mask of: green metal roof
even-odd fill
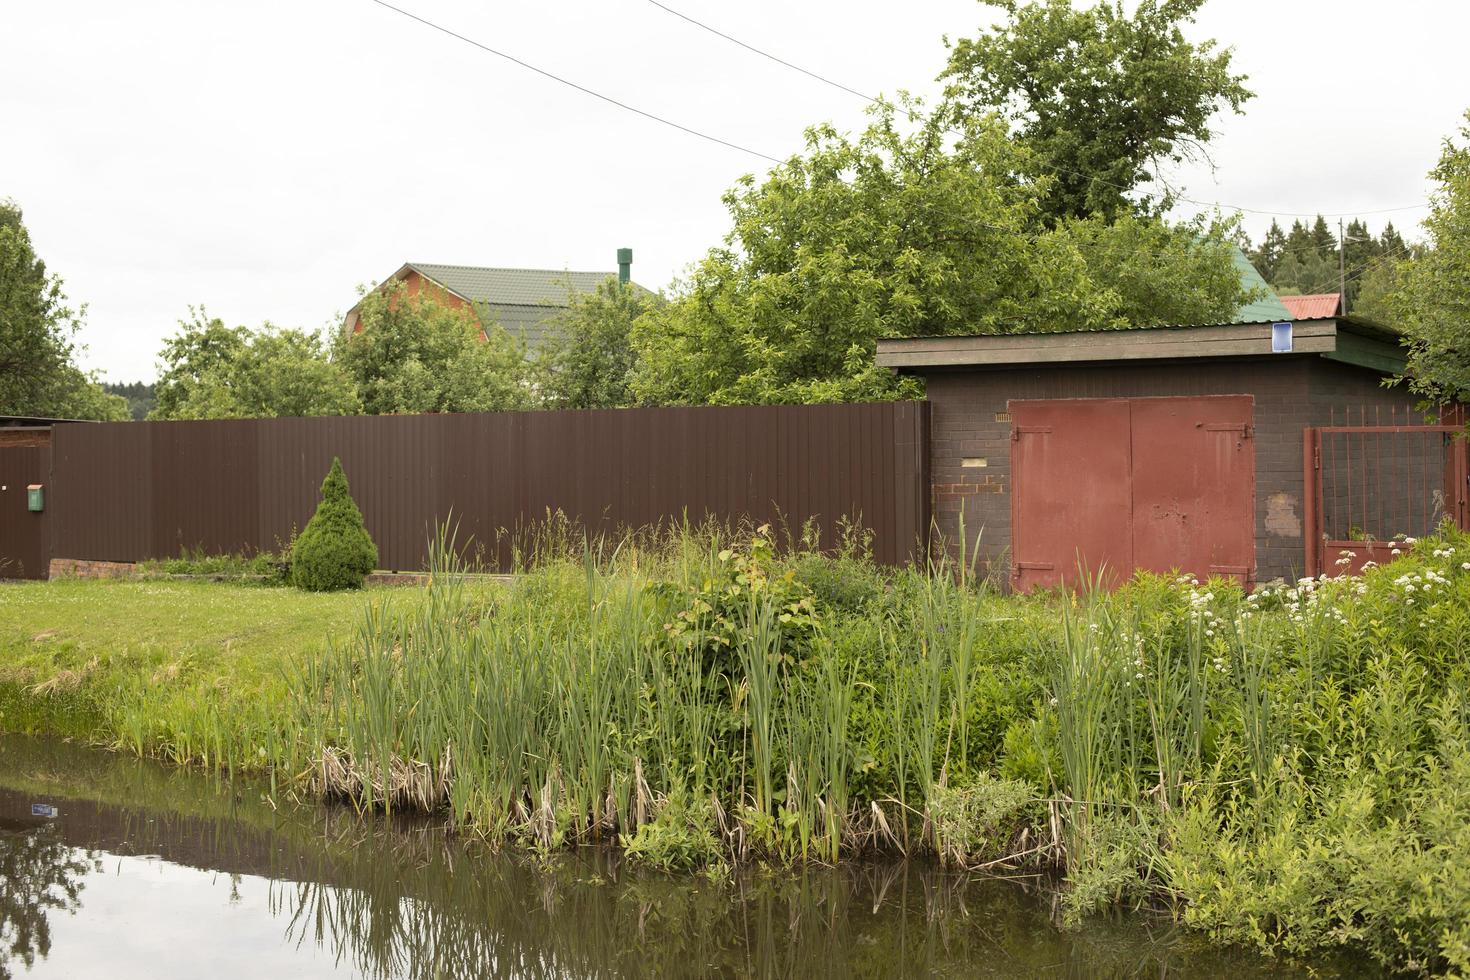
[[[1234,322],[1241,323],[1255,323],[1288,321],[1293,319],[1291,313],[1239,247],[1232,246],[1233,252],[1232,256],[1243,286],[1248,290],[1263,294],[1257,299],[1240,307],[1236,312]]]
[[[609,278],[616,279],[617,272],[581,272],[546,270],[490,268],[410,262],[409,266],[461,296],[474,302],[511,306],[549,306],[566,308],[569,291],[589,294]]]
[[[550,321],[567,307],[569,293],[590,293],[607,280],[617,278],[616,270],[605,272],[474,267],[431,263],[409,262],[407,266],[476,305],[509,332],[522,336],[528,346],[535,347],[543,343],[554,328]],[[631,283],[632,288],[646,292],[643,287]]]

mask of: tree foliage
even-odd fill
[[[1231,72],[1232,51],[1217,49],[1215,41],[1190,42],[1183,32],[1205,0],[1140,0],[1130,17],[1120,0],[1108,0],[1077,10],[1069,0],[984,0],[1005,12],[1007,20],[996,29],[955,43],[941,80],[948,82],[948,95],[973,116],[999,111],[1031,153],[1029,173],[1053,176],[1041,205],[1052,219],[1117,215],[1166,207],[1168,200],[1130,199],[1138,187],[1158,178],[1160,165],[1189,160],[1213,137],[1213,117],[1225,109],[1238,113],[1253,93],[1244,87],[1245,76]]]
[[[502,411],[529,407],[533,396],[524,344],[486,317],[479,321],[470,310],[447,306],[428,293],[410,294],[400,281],[366,294],[359,307],[359,330],[339,335],[333,353],[356,387],[367,414]]]
[[[77,352],[75,337],[83,322],[83,311],[69,307],[60,277],[49,273],[43,261],[36,255],[19,206],[10,201],[0,200],[0,414],[48,417],[123,420],[128,417],[126,401],[104,392],[95,380],[73,363]]]
[[[638,355],[631,339],[633,322],[656,306],[658,297],[611,277],[590,294],[568,290],[568,309],[550,321],[552,331],[538,356],[540,401],[545,407],[567,409],[617,408],[632,404],[631,380]]]
[[[123,397],[128,405],[128,411],[131,418],[136,421],[144,420],[152,410],[155,404],[155,383],[138,381],[127,383],[107,383],[102,386],[107,393]]]
[[[243,326],[229,327],[200,308],[191,310],[191,319],[180,323],[180,332],[166,341],[160,356],[160,376],[154,391],[155,402],[150,419],[200,419],[310,416],[355,414],[361,410],[361,402],[346,372],[329,360],[318,336],[297,329],[279,329],[267,323],[257,331]]]
[[[1347,311],[1370,318],[1385,319],[1388,313],[1382,301],[1384,289],[1393,280],[1395,264],[1413,255],[1413,250],[1389,221],[1378,236],[1374,236],[1360,218],[1346,224],[1341,257],[1337,234],[1320,214],[1311,224],[1296,220],[1286,233],[1274,219],[1258,247],[1252,248],[1247,241],[1244,247],[1251,262],[1279,295],[1342,293],[1345,279]]]
[[[378,550],[366,529],[362,516],[350,493],[349,486],[339,458],[335,458],[321,488],[321,500],[312,518],[293,544],[291,551],[291,582],[298,587],[312,591],[332,591],[361,587],[365,578],[377,566]]]
[[[1423,223],[1429,237],[1428,248],[1401,268],[1397,290],[1389,300],[1397,323],[1410,339],[1408,375],[1411,388],[1432,404],[1470,400],[1470,111],[1459,133],[1465,144],[1446,139],[1438,165],[1429,174],[1438,185],[1431,198],[1430,213]]]
[[[806,152],[777,167],[761,182],[747,176],[724,197],[733,222],[724,244],[705,255],[671,302],[645,314],[635,323],[634,342],[640,358],[631,383],[639,402],[673,404],[840,401],[913,395],[917,384],[873,365],[879,337],[1089,329],[1228,320],[1246,297],[1221,228],[1175,227],[1132,215],[1062,219],[1050,228],[1042,223],[1051,186],[1047,178],[1024,179],[1030,156],[995,118],[967,115],[950,105],[930,114],[907,102],[878,108],[868,128],[854,139],[823,125],[809,131]],[[900,119],[919,120],[901,132]]]

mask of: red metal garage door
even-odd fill
[[[1112,586],[1137,568],[1160,572],[1178,569],[1202,576],[1229,575],[1248,582],[1254,573],[1254,499],[1253,398],[1249,395],[1178,398],[1090,399],[1010,402],[1013,430],[1013,573],[1017,589],[1077,583],[1082,575],[1096,575]]]
[[[1073,400],[1011,402],[1013,502],[1012,522],[1013,574],[1018,589],[1075,582],[1080,567],[1114,580],[1132,569],[1130,485],[1130,407],[1126,399],[1081,399]]]

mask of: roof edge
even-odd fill
[[[914,371],[950,367],[972,367],[1146,359],[1208,358],[1250,356],[1288,356],[1331,353],[1337,349],[1337,321],[1314,320],[1302,322],[1284,321],[1180,327],[1135,328],[1123,330],[1086,330],[1031,334],[977,335],[882,339],[878,343],[876,365],[899,371]],[[1272,353],[1272,327],[1277,322],[1293,322],[1293,349],[1287,353]]]

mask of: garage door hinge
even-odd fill
[[[1049,434],[1053,429],[1049,426],[1014,426],[1012,432],[1012,440],[1017,442],[1022,434]]]
[[[1207,423],[1202,427],[1207,431],[1230,432],[1237,432],[1244,438],[1250,438],[1253,434],[1254,425],[1246,423]]]

